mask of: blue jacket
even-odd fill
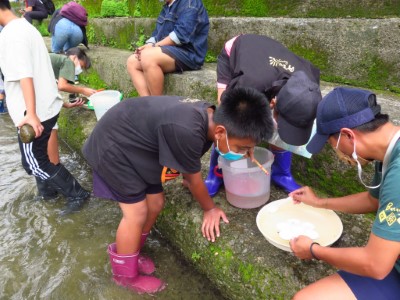
[[[156,27],[147,43],[160,41],[168,36],[174,41],[177,46],[187,51],[190,58],[199,68],[204,62],[207,50],[207,40],[209,28],[209,21],[207,12],[201,0],[175,0],[171,6],[165,4],[157,19]]]

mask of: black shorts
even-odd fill
[[[163,192],[163,188],[161,184],[152,185],[148,185],[145,190],[141,192],[136,194],[126,195],[120,193],[111,187],[100,177],[96,171],[93,171],[93,194],[97,197],[108,199],[119,202],[128,204],[137,203],[142,201],[146,199],[146,194],[157,194]]]

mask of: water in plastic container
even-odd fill
[[[100,119],[106,112],[108,110],[114,105],[121,101],[121,94],[119,91],[113,90],[106,90],[104,91],[98,92],[89,97],[89,99],[94,108],[95,113],[97,120],[101,120]]]
[[[227,199],[229,203],[236,207],[243,208],[255,208],[261,206],[267,202],[270,196],[271,166],[274,160],[273,155],[269,150],[259,147],[255,147],[254,156],[258,161],[269,173],[268,175],[247,157],[236,161],[230,161],[225,159],[220,156],[218,160],[219,167],[222,168],[223,176]]]

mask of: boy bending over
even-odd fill
[[[219,222],[221,218],[227,224],[228,220],[223,210],[217,207],[209,195],[201,175],[201,157],[214,144],[222,155],[227,154],[226,158],[236,160],[246,155],[252,155],[255,145],[261,141],[269,139],[273,132],[273,124],[268,102],[264,95],[253,89],[239,88],[225,92],[223,98],[230,101],[223,101],[218,109],[207,102],[175,96],[161,96],[141,97],[120,102],[108,111],[97,124],[83,148],[84,155],[93,169],[93,187],[96,196],[110,199],[119,203],[123,216],[116,233],[116,243],[109,245],[108,251],[115,282],[140,293],[153,293],[163,289],[164,283],[155,277],[139,275],[153,273],[154,265],[149,258],[140,257],[140,250],[164,205],[165,199],[162,184],[163,171],[167,167],[178,171],[183,174],[189,189],[204,211],[203,221],[201,229],[204,237],[213,242],[220,234]]]

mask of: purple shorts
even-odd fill
[[[93,171],[93,192],[96,197],[104,198],[119,202],[124,203],[130,204],[139,202],[145,200],[147,194],[157,194],[163,192],[163,188],[161,184],[152,185],[148,185],[146,189],[141,192],[135,194],[125,195],[120,193],[114,189],[109,186],[100,176],[97,172]]]
[[[384,279],[380,280],[375,279],[368,277],[361,276],[346,272],[341,270],[338,273],[350,288],[357,299],[360,300],[382,299],[383,300],[396,300],[400,299],[400,275],[398,271],[394,268]]]

